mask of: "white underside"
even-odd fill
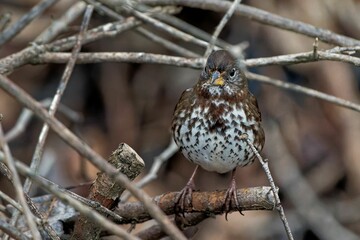
[[[254,141],[254,136],[253,131],[249,130],[240,129],[240,133],[235,131],[235,127],[229,123],[224,136],[215,131],[210,133],[209,126],[201,125],[201,122],[195,122],[195,130],[192,130],[192,134],[189,134],[188,122],[183,125],[180,128],[179,134],[182,139],[180,146],[182,146],[182,153],[190,160],[208,171],[215,171],[219,173],[223,173],[228,172],[239,166],[247,165],[249,161],[254,155],[250,147],[245,140],[236,140],[234,136],[246,135],[250,141]],[[238,122],[237,129],[240,125],[240,120],[247,122],[248,126],[256,124],[253,120],[247,119],[243,110],[232,112],[235,116],[235,120]],[[203,117],[203,113],[198,117],[200,109],[195,109],[192,114],[191,119]],[[225,113],[222,117],[231,123],[234,120],[230,118],[230,113]],[[197,144],[197,137],[194,136],[195,132],[200,131],[200,135],[198,137],[199,140]],[[204,108],[203,112],[207,114],[208,108]],[[241,143],[242,147],[238,148]],[[190,139],[186,139],[188,135]]]

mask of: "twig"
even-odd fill
[[[153,41],[174,52],[186,57],[198,57],[198,55],[172,42],[157,35],[146,29],[142,27],[139,27],[135,29],[135,30],[144,36]],[[124,18],[116,12],[116,11],[109,8],[94,0],[84,0],[95,7],[95,9],[104,14],[117,20],[121,20]],[[107,2],[107,4],[111,4],[111,2]]]
[[[149,16],[145,14],[135,10],[131,8],[126,8],[126,12],[127,11],[137,18],[145,22],[150,24],[155,27],[164,31],[171,35],[180,39],[184,41],[193,43],[203,47],[206,48],[208,44],[204,41],[197,38],[191,35],[181,31],[156,19]]]
[[[2,14],[1,13],[0,20],[0,33],[3,32],[3,31],[7,26],[10,21],[11,17],[11,13],[7,13],[9,12]]]
[[[123,62],[155,64],[163,64],[176,66],[181,67],[186,67],[200,69],[205,65],[205,58],[187,58],[179,57],[148,53],[140,52],[131,52],[127,53],[117,52],[106,52],[98,53],[95,52],[91,53],[80,53],[77,59],[77,63],[91,63],[114,62]],[[47,63],[51,62],[54,63],[65,63],[69,59],[70,55],[69,53],[48,53],[50,52],[39,55],[37,58],[34,58],[30,61],[34,64]]]
[[[26,202],[26,201],[19,176],[15,167],[15,164],[7,142],[5,141],[1,122],[0,123],[0,145],[2,148],[4,152],[5,158],[5,162],[10,171],[12,175],[13,185],[15,189],[16,195],[19,201],[19,202],[23,209],[24,214],[31,232],[34,239],[41,239],[41,237],[36,224],[34,221],[35,217],[34,216],[30,210]]]
[[[81,1],[76,3],[70,8],[58,19],[53,21],[49,27],[45,30],[38,36],[37,35],[36,39],[33,41],[39,44],[47,43],[54,39],[57,35],[63,31],[65,27],[72,22],[85,10],[86,6],[87,5],[83,2]]]
[[[1,198],[7,202],[11,205],[15,207],[18,211],[23,212],[22,207],[19,203],[14,200],[9,196],[3,192],[1,190],[0,192],[0,198]]]
[[[206,41],[210,41],[212,36],[210,34],[203,30],[198,28],[193,25],[186,22],[174,16],[166,14],[155,14],[154,17],[177,28],[182,31],[186,32],[198,38]],[[226,42],[221,39],[216,39],[215,44],[221,48],[229,50],[234,49],[235,46],[232,45]]]
[[[145,63],[165,64],[183,67],[189,67],[199,69],[203,67],[205,63],[205,58],[198,58],[192,59],[154,54],[142,53],[83,53],[78,56],[77,62],[80,63],[109,62],[122,62]],[[259,81],[268,84],[298,92],[310,96],[356,111],[360,113],[360,105],[337,97],[308,88],[297,85],[296,84],[288,83],[265,76],[248,72],[247,75],[248,79]],[[47,62],[58,63],[65,63],[71,55],[67,53],[45,53],[39,56],[39,59],[33,60],[37,63],[43,63]],[[267,60],[261,59],[250,59],[244,61],[247,66],[263,65],[267,65],[277,57],[273,57]],[[324,52],[318,51],[319,58],[323,53]],[[313,52],[307,53],[310,58],[313,54]],[[278,64],[284,61],[284,59],[279,59]],[[341,55],[342,57],[347,58],[352,56]],[[358,61],[360,60],[358,58],[352,57]],[[332,55],[329,53],[324,53],[327,54]]]
[[[18,118],[13,128],[10,129],[5,135],[5,141],[10,142],[16,138],[22,133],[24,132],[33,115],[33,112],[25,108],[26,109],[23,109]],[[78,122],[82,121],[82,116],[65,105],[64,105],[60,103],[59,105],[59,109],[58,110],[73,122]],[[52,99],[48,98],[43,100],[39,103],[41,103],[43,107],[47,108],[51,105],[51,100]]]
[[[204,54],[205,58],[209,58],[208,57],[212,51],[217,38],[222,30],[233,14],[236,8],[241,2],[241,0],[234,0],[233,2],[228,9],[218,25],[215,30],[208,45]]]
[[[114,223],[108,220],[103,216],[95,211],[91,208],[85,205],[80,202],[69,196],[63,191],[54,184],[49,181],[45,181],[45,179],[40,177],[33,171],[20,162],[16,162],[16,166],[20,172],[30,178],[46,190],[56,196],[64,202],[72,206],[82,214],[86,216],[93,221],[97,223],[102,227],[108,231],[122,238],[127,239],[138,239],[132,236],[123,229],[118,226]]]
[[[286,194],[291,200],[293,202],[298,214],[306,220],[308,226],[322,239],[355,239],[359,239],[356,235],[339,224],[332,214],[329,214],[329,212],[322,204],[311,187],[303,177],[296,162],[286,148],[278,125],[274,121],[268,129],[269,129],[268,135],[270,142],[275,143],[269,152],[270,155],[275,159],[274,164],[275,165],[274,170]]]
[[[245,139],[258,159],[268,179],[275,198],[276,208],[282,221],[289,240],[293,240],[294,239],[288,222],[283,208],[281,204],[280,199],[278,193],[278,189],[275,184],[268,165],[268,161],[267,160],[263,160],[261,156],[250,140],[247,138]]]
[[[57,52],[62,51],[66,51],[74,47],[76,42],[77,36],[73,36],[57,40],[49,44],[40,45],[34,44],[30,47],[1,59],[0,60],[0,74],[9,74],[17,68],[29,63],[30,60],[38,55],[47,51],[52,51]],[[124,31],[128,30],[136,26],[140,25],[141,22],[136,20],[132,16],[120,22],[108,23],[92,29],[86,32],[83,41],[83,45],[103,38],[109,37],[113,37]]]
[[[52,5],[58,1],[56,0],[43,0],[33,7],[28,13],[23,16],[14,24],[3,31],[0,35],[0,46],[2,45],[13,38],[35,18]]]
[[[108,174],[108,176],[115,180],[117,183],[121,184],[126,188],[138,199],[143,202],[146,207],[153,218],[159,222],[165,232],[171,237],[175,239],[185,239],[183,235],[176,226],[174,226],[168,218],[161,211],[158,206],[154,205],[150,197],[143,191],[134,186],[134,184],[127,179],[127,177],[117,171],[116,169],[106,162],[106,160],[93,151],[89,146],[79,139],[59,121],[53,117],[46,111],[42,108],[40,104],[36,101],[24,91],[3,75],[0,74],[0,88],[4,89],[8,93],[15,98],[22,104],[30,109],[40,118],[50,126],[52,130],[58,134],[60,138],[76,150],[80,154],[86,158],[98,168],[102,171]]]
[[[61,98],[65,90],[75,64],[76,59],[81,49],[81,45],[84,33],[86,32],[93,10],[93,6],[89,5],[86,9],[80,31],[76,41],[75,45],[65,69],[63,75],[61,79],[56,93],[50,105],[49,110],[49,115],[54,116],[61,100]],[[40,133],[36,147],[33,155],[30,167],[33,171],[37,173],[41,161],[43,150],[49,130],[49,127],[45,122]],[[23,190],[25,193],[29,193],[32,184],[31,179],[27,178],[24,184]],[[11,222],[16,222],[18,214],[14,214],[13,221]]]
[[[313,45],[313,58],[316,59],[318,58],[318,38],[316,37],[314,42]]]
[[[88,5],[85,12],[84,17],[78,37],[75,45],[65,69],[56,93],[50,105],[49,110],[49,115],[54,116],[56,112],[62,96],[65,90],[75,65],[76,59],[80,51],[84,33],[86,32],[93,10],[93,6]],[[32,160],[30,167],[36,173],[40,164],[43,151],[49,129],[49,127],[45,122],[41,131],[39,137]],[[24,190],[27,194],[31,188],[31,180],[27,179],[24,185]]]
[[[45,231],[48,235],[50,239],[54,240],[58,240],[60,239],[55,232],[53,228],[49,225],[47,221],[43,221],[44,218],[35,205],[29,196],[25,193],[24,192],[25,199],[29,207],[32,212],[36,217],[35,219],[38,224],[42,226]],[[12,174],[8,167],[3,163],[5,161],[5,157],[6,157],[4,153],[0,151],[0,159],[1,173],[5,175],[12,184],[14,185],[13,175]],[[11,226],[15,225],[20,214],[21,213],[19,212],[24,213],[23,208],[20,206],[21,209],[20,212],[15,210],[12,215],[10,222]],[[9,235],[6,235],[2,238],[5,240],[9,238]],[[25,218],[26,220],[26,215]]]
[[[282,88],[298,92],[329,102],[334,104],[340,106],[359,112],[360,112],[360,105],[347,100],[342,99],[329,94],[324,93],[308,88],[304,87],[294,84],[285,82],[275,79],[262,75],[261,75],[248,72],[246,74],[247,78]]]
[[[180,57],[175,57],[157,54],[138,52],[95,52],[91,53],[80,53],[76,63],[80,64],[110,62],[121,62],[144,63],[151,63],[171,65],[182,67],[196,68],[197,69],[203,68],[203,64],[205,63],[206,58],[194,58],[192,59]],[[342,54],[334,53],[330,51],[317,51],[317,58],[314,58],[313,51],[301,53],[259,58],[249,59],[244,60],[244,64],[248,67],[256,67],[274,65],[288,65],[318,61],[322,61],[327,60],[344,62],[352,64],[356,66],[360,66],[360,58]],[[59,53],[46,52],[31,59],[30,63],[34,64],[57,63],[65,63],[71,55],[68,53],[59,52]]]
[[[352,38],[337,34],[328,30],[313,26],[313,25],[293,20],[249,6],[243,4],[236,7],[235,14],[243,16],[255,21],[268,25],[287,30],[305,35],[314,38],[318,37],[321,41],[335,45],[346,46],[360,46],[360,41]],[[217,12],[226,12],[232,3],[227,1],[207,0],[139,0],[140,3],[155,5],[177,5],[203,9],[206,10],[211,10]]]
[[[90,207],[100,213],[104,216],[108,216],[110,218],[114,221],[120,223],[124,219],[112,211],[101,205],[98,202],[89,200],[89,199],[82,197],[78,195],[73,192],[59,186],[58,187],[59,189],[75,199]],[[0,164],[4,164],[3,163],[5,157],[4,154],[0,150]],[[43,202],[39,203],[39,198],[43,198],[45,196],[40,197],[36,197],[31,199],[40,205],[45,203]],[[53,184],[52,182],[40,176],[39,177],[43,179],[44,182],[49,182]],[[19,162],[19,159],[15,161]],[[49,195],[45,197],[50,197],[50,195]]]
[[[28,237],[13,226],[5,221],[4,219],[0,218],[0,230],[2,231],[13,238],[13,239],[20,240],[31,240]]]
[[[163,164],[176,153],[179,149],[172,137],[169,146],[159,155],[155,157],[149,173],[147,174],[139,180],[136,184],[137,187],[142,188],[146,185],[157,178],[157,176],[158,172]],[[121,202],[126,202],[129,198],[131,196],[129,192],[125,192],[122,196],[121,198]]]
[[[245,60],[246,65],[249,67],[254,67],[274,65],[288,65],[318,61],[322,60],[337,61],[348,63],[352,64],[356,66],[360,66],[360,58],[342,54],[334,53],[330,50],[325,51],[317,51],[315,56],[314,51],[294,54],[281,55],[277,56],[260,58],[250,59]]]
[[[104,173],[100,172],[95,181],[91,186],[90,191],[87,198],[93,201],[97,201],[101,205],[112,210],[117,204],[119,198],[125,189],[122,185],[117,184]],[[120,172],[128,177],[132,182],[141,172],[145,165],[143,161],[131,147],[124,143],[123,143],[110,155],[108,162],[116,168]],[[95,237],[100,235],[102,229],[98,226],[98,222],[89,221],[87,217],[81,216],[76,220],[72,236],[72,239],[98,239]]]

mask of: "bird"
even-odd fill
[[[258,152],[262,150],[265,140],[265,136],[261,121],[261,114],[256,99],[249,90],[246,76],[239,63],[230,52],[223,50],[212,51],[209,56],[197,82],[194,86],[185,90],[182,94],[174,110],[171,129],[173,137],[181,152],[187,159],[196,165],[194,172],[185,186],[177,195],[176,204],[177,211],[184,214],[185,204],[191,204],[192,193],[195,189],[194,179],[199,166],[208,171],[220,173],[231,172],[231,182],[226,192],[224,206],[226,220],[233,201],[241,214],[241,209],[236,194],[236,186],[235,175],[237,167],[243,167],[252,163],[256,156],[247,141],[251,142]]]

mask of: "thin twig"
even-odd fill
[[[4,30],[0,35],[0,46],[10,40],[14,37],[23,29],[35,18],[52,5],[58,1],[56,0],[43,0],[33,7],[28,13],[23,16],[15,23],[11,26]]]
[[[138,239],[131,235],[125,230],[114,223],[110,221],[100,214],[95,211],[91,208],[83,204],[77,200],[73,198],[68,195],[63,191],[55,184],[42,178],[36,173],[30,169],[20,162],[16,162],[16,166],[20,172],[30,178],[38,184],[47,191],[51,193],[56,196],[64,202],[72,206],[82,214],[86,216],[91,220],[97,223],[102,227],[108,231],[122,238],[127,239]]]
[[[162,165],[178,151],[179,149],[172,137],[169,144],[169,145],[162,153],[155,157],[151,168],[148,174],[147,174],[140,180],[136,183],[136,187],[142,188],[149,183],[157,178],[157,175]],[[125,192],[122,196],[121,198],[121,202],[126,202],[129,198],[131,196],[129,192]]]
[[[160,20],[177,28],[180,30],[185,32],[205,41],[210,41],[212,36],[210,34],[203,30],[198,28],[193,25],[188,23],[181,19],[171,15],[161,14],[155,14],[154,17]],[[228,43],[221,39],[216,39],[215,44],[221,48],[229,50],[234,49],[232,48],[236,47]]]
[[[12,175],[13,185],[15,189],[16,195],[23,210],[26,219],[30,230],[34,239],[41,239],[41,236],[37,228],[35,221],[34,222],[35,217],[30,210],[26,202],[26,201],[19,176],[15,167],[15,164],[7,142],[5,141],[1,122],[0,123],[0,146],[2,147],[5,157],[5,162],[9,169]]]
[[[250,79],[258,81],[281,88],[290,90],[294,91],[323,100],[334,104],[340,106],[359,112],[360,112],[360,105],[347,100],[342,99],[329,94],[324,93],[319,91],[304,87],[294,84],[286,82],[272,78],[266,76],[248,72],[247,71],[246,75],[248,79]]]
[[[3,32],[3,31],[7,26],[11,19],[11,13],[7,12],[3,14],[1,14],[0,19],[0,33]]]
[[[268,25],[287,30],[305,35],[314,38],[318,37],[321,41],[335,45],[346,46],[359,46],[360,44],[359,40],[341,35],[328,30],[313,26],[313,25],[289,19],[260,9],[242,4],[242,5],[237,6],[235,14],[243,16],[255,21]],[[232,3],[227,1],[209,0],[137,0],[141,3],[155,5],[171,5],[184,6],[219,12],[226,12]]]
[[[234,0],[233,2],[225,14],[216,28],[208,45],[204,54],[204,57],[207,58],[209,58],[208,57],[212,51],[215,43],[222,30],[225,26],[233,14],[237,6],[240,4],[241,0]]]
[[[180,39],[187,42],[190,42],[203,47],[206,48],[208,44],[208,43],[195,37],[191,35],[181,31],[156,19],[151,17],[146,14],[142,13],[131,8],[126,8],[127,11],[137,18],[145,22],[150,24],[155,27],[164,31],[171,35]]]
[[[79,17],[86,7],[85,3],[81,1],[79,1],[73,5],[58,19],[53,21],[50,26],[46,29],[39,35],[38,35],[34,41],[38,44],[48,43],[52,40],[60,33],[72,22],[78,17]]]
[[[331,240],[344,239],[354,240],[360,238],[355,233],[340,224],[326,207],[321,202],[309,183],[303,178],[295,159],[291,155],[285,145],[279,126],[275,121],[268,127],[269,131],[268,134],[270,142],[275,143],[275,144],[268,153],[274,158],[274,171],[285,193],[289,198],[297,210],[297,213],[303,218],[304,218],[307,224],[316,235],[321,239],[327,239]],[[331,206],[332,209],[335,206]]]
[[[4,219],[0,218],[0,230],[2,231],[12,238],[18,240],[31,240],[22,232],[21,232],[13,226],[5,221]]]
[[[248,67],[255,67],[275,65],[288,65],[318,61],[336,61],[348,63],[352,64],[356,66],[360,66],[360,58],[343,54],[335,53],[331,50],[324,51],[316,51],[316,55],[314,55],[314,51],[307,52],[301,53],[291,54],[260,58],[250,59],[246,59],[245,62]]]
[[[75,45],[65,69],[63,75],[61,79],[56,93],[50,105],[49,110],[49,115],[54,116],[61,100],[61,98],[66,88],[72,72],[74,68],[77,57],[80,51],[84,33],[86,32],[93,10],[93,6],[88,5],[86,9],[80,31]],[[30,167],[36,173],[40,164],[44,146],[45,144],[49,129],[49,127],[45,122],[39,136],[38,142],[35,149]],[[27,193],[31,190],[31,180],[27,179],[24,185],[24,191]]]
[[[0,192],[0,198],[1,198],[17,209],[18,211],[23,212],[22,207],[19,203],[14,200],[9,196],[3,192],[1,190]]]
[[[198,57],[200,56],[166,39],[161,37],[142,27],[137,27],[135,30],[147,38],[153,41],[174,52],[186,57]],[[125,18],[123,17],[114,10],[109,8],[94,0],[85,0],[85,1],[94,6],[96,10],[104,14],[117,20],[121,20]],[[109,4],[112,2],[106,2]]]
[[[278,193],[278,189],[275,184],[268,165],[268,161],[263,159],[257,150],[252,143],[247,137],[246,140],[249,145],[261,164],[262,167],[267,177],[273,192],[275,198],[276,208],[282,221],[289,240],[293,240],[294,239],[288,222],[283,208],[281,204],[280,199]]]
[[[138,200],[142,201],[151,215],[162,227],[165,232],[171,237],[175,239],[185,239],[184,235],[180,232],[178,228],[172,224],[165,214],[163,214],[159,207],[154,204],[149,196],[143,191],[135,186],[127,177],[120,173],[103,158],[98,154],[89,146],[82,141],[77,137],[59,121],[42,108],[43,107],[23,90],[6,77],[0,74],[0,87],[22,104],[33,111],[36,115],[49,125],[54,132],[58,134],[59,137],[72,147],[81,155],[87,159],[103,172],[107,173],[110,178],[114,179],[117,183],[121,184],[131,192]]]
[[[47,44],[37,45],[39,44],[32,44],[32,46],[25,48],[25,49],[1,59],[0,60],[0,74],[9,74],[17,68],[29,63],[30,60],[38,55],[47,51],[56,52],[62,51],[66,51],[74,47],[78,35],[76,35],[54,41],[54,42]],[[125,31],[135,27],[141,24],[141,22],[132,17],[127,18],[122,21],[110,23],[105,24],[92,29],[86,32],[83,41],[83,45],[103,38],[109,37],[113,37]]]
[[[15,139],[16,138],[26,130],[26,128],[30,121],[33,115],[33,112],[28,109],[24,108],[20,114],[13,128],[10,129],[5,135],[5,139],[8,143]],[[71,121],[76,123],[81,122],[83,118],[80,113],[78,113],[71,109],[65,105],[60,103],[58,109],[59,113],[60,112]],[[51,105],[51,100],[52,99],[48,98],[41,101],[39,102],[41,103],[43,107],[47,108]]]
[[[78,195],[75,193],[59,186],[57,186],[60,190],[64,192],[73,198],[94,209],[98,212],[105,216],[107,216],[113,220],[114,221],[120,223],[123,221],[123,218],[112,211],[101,205],[98,202],[92,201],[88,199]],[[5,157],[2,151],[0,151],[0,164],[4,164],[3,163]],[[49,184],[56,184],[49,180],[39,176],[44,182],[49,182]],[[15,161],[19,162],[20,161],[15,159]],[[21,210],[22,212],[22,209],[20,205]]]
[[[154,54],[144,53],[83,53],[79,54],[77,61],[79,63],[110,62],[123,62],[144,63],[165,64],[183,67],[187,67],[199,69],[203,68],[205,62],[205,58],[198,58],[192,59]],[[247,76],[250,80],[254,80],[286,89],[299,92],[306,95],[310,96],[332,103],[355,111],[360,112],[360,105],[356,103],[336,97],[332,95],[294,84],[285,82],[265,76],[248,72]],[[68,53],[44,53],[37,58],[39,59],[33,60],[37,63],[46,63],[50,62],[55,63],[65,63],[71,55]],[[268,65],[273,60],[266,60],[262,59],[250,59],[244,61],[247,66],[264,65]],[[318,50],[318,56],[320,57],[324,53],[324,55],[330,54]],[[279,59],[278,64],[284,61],[288,61],[289,60]],[[348,58],[352,56],[341,55],[341,57]],[[313,54],[313,52],[307,53],[310,58]],[[358,61],[360,60],[358,58],[352,57]],[[277,57],[270,57],[273,59]]]

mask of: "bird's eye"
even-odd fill
[[[231,78],[234,78],[236,74],[236,69],[234,68],[233,67],[229,73],[229,77]]]

